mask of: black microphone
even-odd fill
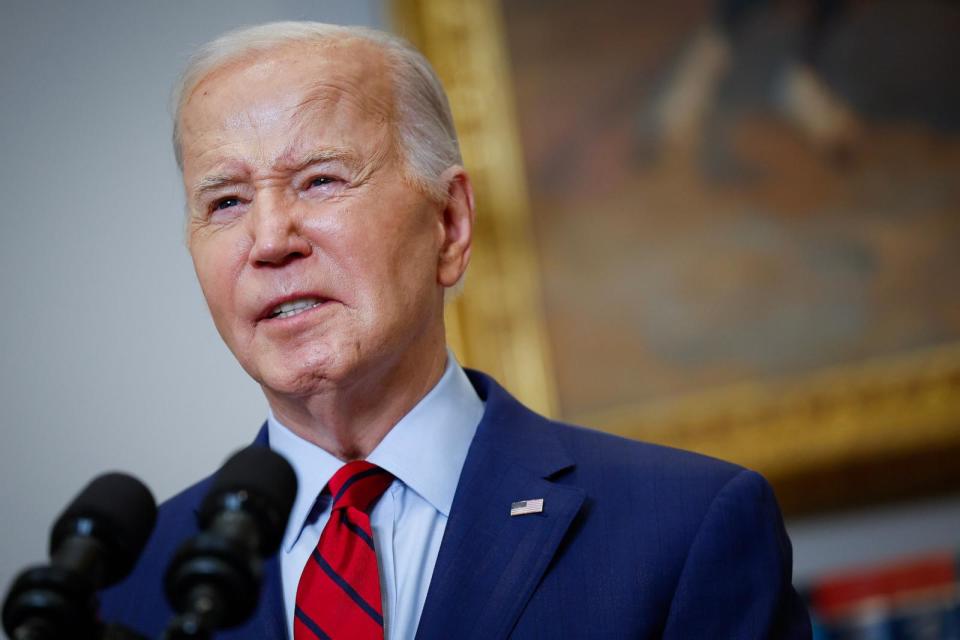
[[[236,626],[248,618],[255,609],[259,598],[264,558],[274,554],[279,547],[297,491],[296,475],[290,465],[282,456],[262,446],[252,446],[235,453],[221,468],[200,508],[199,520],[202,531],[179,548],[168,568],[164,580],[166,595],[173,608],[181,614],[172,620],[167,630],[167,638],[206,638],[215,630]]]
[[[100,630],[97,615],[96,591],[118,582],[131,571],[155,525],[157,510],[152,493],[138,480],[122,473],[111,473],[97,477],[81,491],[54,523],[50,538],[50,564],[29,569],[20,574],[10,589],[3,608],[3,626],[8,635],[15,640],[40,640],[70,638],[81,640],[96,637]]]

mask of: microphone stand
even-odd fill
[[[200,532],[183,543],[172,558],[164,576],[165,593],[176,614],[167,627],[164,640],[208,640],[214,632],[240,625],[254,613],[260,596],[264,560],[278,550],[297,490],[297,480],[293,469],[283,457],[263,447],[251,446],[231,456],[217,474],[199,512]]]
[[[190,591],[187,605],[184,610],[171,619],[162,640],[209,640],[212,636],[212,632],[221,627],[223,600],[222,594],[216,589],[209,585],[200,584],[193,587]]]
[[[55,565],[34,567],[25,571],[17,578],[4,603],[3,612],[3,623],[12,640],[63,640],[64,629],[70,627],[74,638],[101,640],[147,640],[147,638],[121,625],[115,624],[105,624],[97,620],[97,603],[92,584],[84,579],[83,575]]]

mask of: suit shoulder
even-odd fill
[[[580,461],[607,465],[627,469],[671,469],[682,475],[693,475],[728,480],[743,471],[743,467],[730,462],[694,452],[648,442],[630,439],[586,427],[553,421],[552,426],[571,453]]]
[[[583,488],[587,493],[590,511],[608,528],[612,526],[634,531],[649,524],[637,525],[636,514],[644,514],[644,518],[653,518],[661,532],[670,532],[657,537],[664,549],[672,549],[673,557],[678,563],[712,514],[721,520],[731,513],[752,514],[751,519],[737,518],[760,527],[781,521],[772,489],[761,475],[735,464],[693,452],[624,438],[572,425],[553,423],[553,429],[577,463],[558,482]]]
[[[507,439],[517,448],[553,455],[557,453],[556,443],[577,466],[583,468],[602,467],[613,473],[649,475],[656,474],[664,476],[725,483],[745,469],[737,465],[704,455],[656,444],[624,438],[589,428],[551,420],[526,407],[490,377],[480,372],[467,369],[467,373],[479,396],[486,404],[486,411],[478,431],[478,438]]]
[[[166,500],[159,506],[160,515],[169,518],[179,517],[185,513],[191,513],[197,508],[209,489],[210,483],[214,476],[208,476],[183,490]]]
[[[201,502],[208,491],[212,475],[199,481],[166,500],[159,506],[157,522],[146,551],[158,551],[162,548],[179,545],[180,542],[197,531],[198,527],[196,515]]]
[[[661,445],[629,439],[587,428],[558,422],[551,422],[551,427],[576,463],[570,481],[582,482],[599,490],[613,490],[619,495],[650,492],[659,496],[683,501],[690,509],[699,504],[699,510],[705,510],[727,486],[738,484],[732,480],[754,478],[764,485],[762,477],[738,465],[702,454]]]

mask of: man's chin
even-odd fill
[[[276,344],[269,341],[261,341],[248,351],[247,366],[243,367],[264,389],[286,394],[302,394],[315,386],[339,379],[350,364],[342,356],[344,350],[332,344],[329,340],[305,339],[300,341],[283,344]]]
[[[286,370],[267,373],[259,381],[264,391],[268,396],[301,397],[319,394],[331,391],[337,388],[342,377],[335,367],[313,367],[297,371]]]

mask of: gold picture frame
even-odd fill
[[[948,344],[931,349],[834,368],[781,383],[753,382],[661,402],[614,407],[577,420],[618,435],[703,452],[759,470],[771,480],[787,513],[795,514],[957,489],[960,485],[960,344]],[[509,74],[506,45],[499,3],[491,0],[393,0],[392,7],[396,30],[417,45],[435,66],[447,90],[459,132],[462,151],[477,194],[479,215],[473,259],[464,293],[448,305],[447,322],[450,344],[463,364],[489,372],[529,406],[548,415],[556,415],[558,404],[539,289],[540,281]]]

